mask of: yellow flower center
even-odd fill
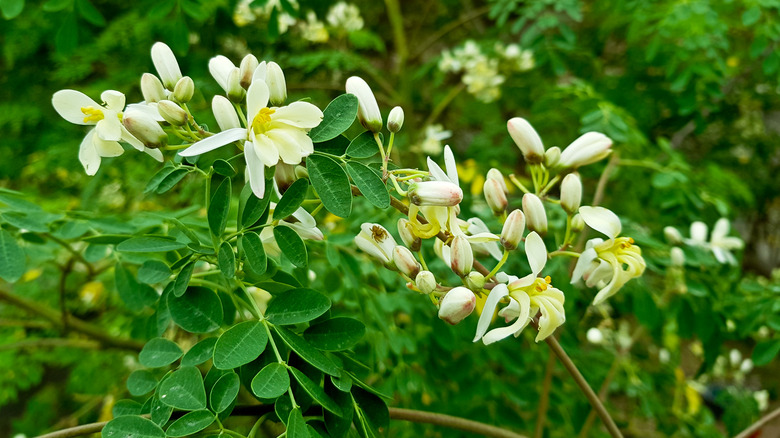
[[[271,115],[275,113],[275,110],[270,108],[265,107],[260,110],[255,116],[252,122],[252,129],[255,134],[265,133],[268,130],[271,119]]]
[[[99,108],[94,107],[90,106],[88,107],[82,107],[81,112],[86,116],[83,120],[84,123],[97,122],[103,119],[104,117],[103,111]]]

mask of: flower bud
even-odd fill
[[[141,88],[142,94],[146,103],[150,103],[157,102],[165,98],[165,93],[163,85],[157,77],[150,73],[143,73],[141,80]]]
[[[416,252],[420,250],[421,246],[421,238],[414,233],[413,228],[411,224],[408,220],[404,218],[400,218],[397,225],[399,234],[402,240],[407,247],[412,251]]]
[[[276,183],[280,193],[284,194],[289,187],[297,180],[295,172],[295,165],[286,164],[280,161],[276,166],[276,169],[274,175],[274,179]]]
[[[529,122],[524,119],[519,117],[511,118],[507,123],[507,128],[512,139],[519,148],[525,159],[530,164],[536,164],[541,163],[545,153],[544,147],[538,134],[534,129]]]
[[[269,97],[271,104],[278,106],[283,104],[287,97],[286,83],[283,71],[277,63],[273,62],[269,62],[267,65],[266,80],[269,90]]]
[[[593,344],[600,344],[604,341],[604,337],[600,329],[595,327],[591,327],[586,333],[586,337],[589,342]]]
[[[420,271],[421,267],[420,263],[418,263],[411,251],[407,248],[399,245],[393,249],[393,261],[397,269],[412,279],[416,277]]]
[[[251,54],[247,54],[242,60],[239,67],[240,71],[240,84],[244,89],[248,89],[251,84],[255,69],[258,67],[259,63],[257,58]]]
[[[603,134],[596,132],[588,132],[578,138],[562,151],[559,164],[563,168],[575,168],[596,162],[606,157],[611,152],[612,140]]]
[[[435,277],[433,273],[427,270],[423,270],[418,273],[415,278],[415,283],[420,292],[424,294],[428,294],[432,292],[436,289],[437,285]]]
[[[460,203],[463,197],[463,192],[457,185],[450,182],[438,181],[426,181],[424,182],[416,183],[412,185],[407,194],[411,202],[419,206],[445,206],[449,207],[454,206]]]
[[[679,230],[671,226],[667,226],[663,230],[665,237],[669,243],[674,244],[679,244],[683,242],[683,238]]]
[[[404,110],[399,106],[395,106],[390,112],[388,116],[387,128],[391,133],[395,133],[399,131],[403,125],[404,121]]]
[[[161,42],[156,42],[151,49],[151,55],[153,63],[165,87],[169,90],[173,90],[176,84],[182,76],[180,69],[175,56],[169,46]]]
[[[561,193],[560,200],[562,208],[570,215],[576,213],[580,206],[582,195],[582,185],[580,177],[576,173],[571,173],[564,178],[561,187]]]
[[[479,291],[484,287],[485,283],[485,279],[484,275],[476,271],[470,272],[466,278],[466,282],[468,286],[471,290],[475,290]]]
[[[548,168],[554,168],[559,164],[561,155],[561,151],[559,147],[555,146],[550,148],[545,152],[544,161],[544,165]]]
[[[173,93],[173,97],[177,102],[181,103],[185,103],[189,102],[192,98],[194,94],[194,83],[192,79],[188,76],[184,76],[175,85]]]
[[[463,277],[469,274],[472,269],[474,260],[472,248],[465,236],[459,235],[452,240],[450,245],[451,251],[450,256],[451,258],[450,265],[453,271],[460,276]]]
[[[358,99],[359,106],[358,113],[358,119],[363,126],[370,131],[376,133],[380,131],[382,127],[382,117],[375,97],[369,85],[360,77],[352,76],[346,82],[346,92],[355,95]]]
[[[124,113],[122,122],[125,128],[136,138],[149,148],[155,149],[166,145],[168,141],[168,136],[157,122],[150,116],[140,111],[132,111]]]
[[[495,179],[487,178],[483,185],[483,192],[487,203],[495,215],[500,215],[504,213],[508,204],[506,195],[499,182]]]
[[[224,131],[229,129],[242,127],[237,114],[233,106],[228,99],[220,95],[215,95],[212,101],[212,110],[220,130]]]
[[[505,180],[503,174],[499,170],[495,168],[491,168],[486,175],[486,179],[492,179],[497,181],[500,185],[504,193],[508,195],[508,188]]]
[[[270,293],[263,289],[258,288],[253,286],[250,286],[246,288],[250,296],[257,305],[258,309],[260,310],[261,314],[265,314],[268,304],[273,297]]]
[[[676,267],[680,267],[684,266],[685,262],[685,255],[682,249],[678,247],[673,247],[670,252],[671,264]]]
[[[528,193],[523,196],[522,201],[523,210],[529,231],[534,231],[541,235],[545,234],[547,231],[547,219],[545,210],[542,201],[536,195]]]
[[[465,287],[460,286],[452,289],[440,300],[438,317],[451,325],[456,325],[472,313],[476,305],[476,296],[472,291]]]
[[[354,240],[357,246],[362,250],[372,256],[387,264],[391,263],[393,250],[397,246],[394,239],[385,228],[378,224],[368,223],[361,224],[361,232],[356,236]]]
[[[501,244],[506,250],[511,251],[516,249],[522,238],[523,231],[525,227],[525,217],[522,211],[518,209],[514,209],[508,216],[503,226],[500,241]]]
[[[571,224],[571,228],[572,232],[576,232],[574,233],[580,232],[584,229],[585,223],[581,215],[577,214],[572,217]]]
[[[229,72],[227,76],[226,86],[226,93],[229,100],[234,103],[242,103],[246,94],[246,90],[241,86],[241,73],[239,68],[233,67]]]
[[[181,126],[185,124],[187,120],[187,113],[177,104],[169,100],[160,100],[157,106],[159,114],[169,123],[174,126]]]
[[[307,169],[305,167],[301,166],[296,166],[295,169],[295,174],[297,179],[301,179],[304,178],[308,179],[309,177],[309,173]]]

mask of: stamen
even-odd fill
[[[252,128],[255,133],[264,133],[267,129],[267,124],[271,122],[271,115],[275,113],[275,110],[270,108],[265,107],[260,110],[255,116],[252,122]]]
[[[86,116],[83,120],[84,123],[89,123],[93,122],[95,123],[103,119],[104,115],[101,109],[90,106],[88,107],[82,107],[81,112]]]

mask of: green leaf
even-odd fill
[[[146,343],[139,354],[139,362],[144,366],[150,368],[157,368],[166,366],[171,364],[180,358],[183,353],[179,346],[175,343],[165,338],[153,338]]]
[[[229,242],[225,241],[220,245],[218,253],[218,265],[224,277],[230,279],[235,276],[236,266],[235,254],[232,247]]]
[[[365,198],[375,206],[383,209],[390,207],[390,197],[385,184],[379,176],[371,169],[366,165],[356,162],[347,162],[346,166],[349,174],[352,179]]]
[[[165,18],[173,9],[177,2],[176,0],[162,0],[154,3],[148,11],[147,17],[154,20],[159,20]]]
[[[195,262],[190,262],[184,266],[176,277],[173,284],[173,296],[179,297],[183,295],[186,291],[190,281],[195,266]]]
[[[212,197],[208,210],[208,219],[209,227],[213,235],[219,236],[223,233],[227,223],[231,197],[231,178],[225,178],[215,191]]]
[[[164,252],[182,249],[186,247],[186,244],[177,241],[172,238],[168,238],[147,236],[141,236],[137,237],[133,237],[120,243],[116,247],[117,251],[126,252]]]
[[[191,348],[183,357],[181,361],[181,366],[193,366],[202,364],[213,357],[214,348],[218,338],[216,337],[210,337],[200,341]]]
[[[21,278],[25,271],[26,258],[24,252],[10,233],[0,228],[0,278],[12,284]]]
[[[768,364],[773,361],[780,351],[780,339],[773,339],[775,340],[770,340],[759,342],[755,347],[752,354],[752,359],[755,365],[760,366]]]
[[[274,328],[285,343],[302,359],[320,370],[332,376],[339,376],[341,371],[340,369],[333,361],[317,350],[301,337],[286,329],[284,327],[275,325]]]
[[[197,410],[186,414],[171,424],[166,431],[167,437],[182,437],[191,435],[204,429],[212,424],[216,420],[213,414],[207,410]]]
[[[120,243],[132,237],[131,235],[127,234],[101,234],[99,235],[95,235],[87,236],[81,239],[82,241],[94,244],[103,245]]]
[[[308,431],[307,426],[303,417],[301,409],[299,407],[295,407],[290,413],[287,422],[286,438],[310,438],[310,435]]]
[[[332,100],[323,112],[323,119],[318,126],[309,131],[309,135],[314,143],[320,143],[334,138],[346,131],[353,124],[358,112],[358,101],[357,97],[351,94],[343,94]]]
[[[158,390],[160,399],[164,404],[178,409],[187,410],[206,409],[206,394],[202,376],[199,370],[194,367],[182,367],[172,373],[161,382]]]
[[[157,293],[154,289],[147,285],[139,283],[134,277],[131,272],[119,263],[115,268],[115,284],[120,297],[131,311],[139,311],[146,306],[150,306],[156,302],[159,297]]]
[[[268,341],[268,335],[263,323],[256,321],[245,321],[232,327],[220,336],[215,346],[214,353],[214,367],[221,369],[231,369],[239,367],[252,361],[258,357],[264,350]]]
[[[112,416],[116,418],[117,417],[129,415],[141,415],[142,405],[136,401],[127,399],[123,399],[116,402],[112,409]]]
[[[160,394],[155,394],[152,398],[150,412],[150,419],[156,424],[162,427],[166,423],[167,423],[171,416],[173,411],[173,408],[163,403],[158,396]]]
[[[257,198],[252,191],[250,185],[246,184],[242,190],[240,197],[240,205],[239,212],[240,220],[238,225],[240,229],[244,229],[253,225],[261,218],[266,211],[270,203],[270,190],[267,192],[265,197],[261,199]],[[273,179],[266,179],[266,187],[271,187]]]
[[[338,156],[344,155],[350,143],[349,139],[343,135],[341,135],[325,142],[319,143],[315,145],[315,151],[320,152],[326,153]]]
[[[139,269],[138,274],[138,280],[143,283],[150,284],[160,283],[170,278],[172,272],[168,265],[158,260],[146,260]]]
[[[274,210],[273,217],[276,220],[280,220],[286,218],[294,213],[299,208],[306,197],[309,185],[307,180],[303,178],[297,180],[287,189]]]
[[[321,199],[326,209],[337,216],[345,218],[349,216],[352,206],[352,199],[351,186],[347,174],[337,161],[327,156],[312,154],[306,158],[307,168],[312,185]]]
[[[42,5],[42,9],[47,12],[57,12],[62,10],[66,8],[72,4],[72,0],[49,0]]]
[[[744,11],[742,15],[742,24],[745,26],[750,26],[756,23],[760,19],[761,15],[761,10],[758,5],[754,5],[754,6]]]
[[[182,0],[182,8],[185,13],[192,18],[196,20],[201,22],[207,20],[211,16],[209,12],[205,10],[201,4],[193,0]]]
[[[19,229],[25,229],[32,232],[45,233],[49,231],[49,225],[44,221],[40,212],[36,213],[6,212],[1,216],[4,221]]]
[[[290,377],[284,364],[275,362],[267,365],[252,379],[251,386],[252,391],[258,398],[274,399],[280,396],[286,392],[290,385]]]
[[[74,51],[78,46],[78,25],[75,13],[68,13],[64,18],[55,36],[55,45],[57,53],[62,54],[68,54]]]
[[[0,10],[2,11],[3,19],[10,20],[20,15],[24,8],[25,2],[24,0],[0,0]]]
[[[304,242],[292,228],[281,225],[273,228],[273,235],[281,251],[295,266],[302,267],[306,267],[307,263],[307,252]]]
[[[342,412],[338,405],[325,393],[324,389],[299,370],[291,367],[290,370],[296,380],[313,399],[324,408],[338,416],[342,416]]]
[[[352,395],[355,401],[364,415],[357,415],[367,420],[367,425],[375,435],[382,436],[379,433],[380,430],[386,430],[389,425],[389,412],[386,403],[376,395],[358,388],[353,388]]]
[[[165,432],[157,425],[150,420],[139,416],[121,416],[109,421],[102,430],[101,434],[102,438],[166,438]]]
[[[127,380],[126,384],[127,388],[131,395],[136,396],[140,396],[148,393],[154,389],[157,385],[158,381],[150,371],[146,370],[136,370],[131,373]]]
[[[106,20],[97,8],[88,0],[76,0],[76,5],[82,17],[87,21],[96,26],[102,27],[106,25]]]
[[[163,194],[170,190],[178,184],[190,171],[188,168],[180,167],[175,169],[165,176],[155,189],[155,194]]]
[[[146,194],[151,193],[156,191],[162,181],[175,170],[178,169],[169,163],[171,162],[166,162],[166,165],[154,174],[147,183],[143,193]]]
[[[372,157],[379,152],[379,147],[374,137],[373,133],[369,131],[365,131],[353,139],[350,143],[346,151],[346,154],[351,157],[360,159]],[[382,135],[380,132],[380,140],[382,140]]]
[[[168,304],[171,315],[174,322],[187,331],[194,333],[207,333],[218,329],[223,319],[223,313],[221,301],[215,293],[208,289],[200,287],[191,287],[185,296],[179,297],[171,294],[168,298]]]
[[[270,303],[265,314],[269,321],[275,324],[285,325],[296,324],[311,321],[325,313],[330,308],[331,303],[328,297],[314,290],[305,288],[300,288],[285,292],[276,296]]]
[[[228,161],[221,159],[216,159],[212,164],[213,169],[216,173],[226,177],[234,177],[237,173],[235,169]]]
[[[327,351],[338,351],[348,349],[355,345],[365,335],[365,325],[358,320],[352,318],[342,317],[337,317],[309,327],[303,334],[304,338],[312,345],[316,348]]]
[[[258,234],[251,232],[247,232],[241,237],[240,242],[241,248],[243,252],[245,260],[245,264],[254,274],[261,275],[265,273],[267,269],[267,257],[261,239]]]
[[[222,412],[229,408],[238,395],[240,388],[240,378],[235,372],[231,372],[220,377],[214,385],[210,394],[210,403],[213,410],[218,413]]]

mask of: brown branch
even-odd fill
[[[551,386],[552,375],[555,362],[555,357],[551,350],[548,355],[548,358],[545,369],[545,374],[543,382],[543,386],[539,405],[534,435],[535,438],[542,438],[546,419],[549,401],[549,397]]]
[[[733,438],[747,438],[752,436],[755,432],[760,430],[764,426],[774,420],[780,417],[780,408],[778,408],[763,417],[744,430]]]
[[[98,349],[102,345],[98,342],[86,339],[50,338],[43,338],[41,339],[30,339],[13,343],[0,345],[0,351],[19,349],[34,348],[43,347],[50,348],[65,347],[69,348],[92,349]]]
[[[487,6],[474,10],[457,20],[450,23],[443,27],[437,32],[420,44],[414,54],[410,56],[410,60],[414,60],[420,56],[440,39],[448,33],[469,22],[489,12],[490,10],[490,6]]]

